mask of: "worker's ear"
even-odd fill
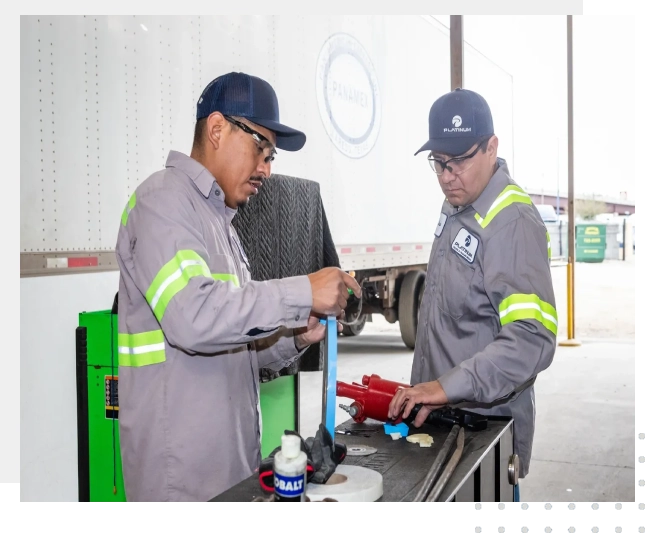
[[[220,112],[215,112],[207,117],[206,134],[207,140],[214,149],[218,149],[220,146],[223,128],[226,120]]]
[[[497,158],[498,142],[498,138],[495,134],[488,140],[487,154],[493,158]]]

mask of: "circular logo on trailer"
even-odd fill
[[[324,44],[317,61],[316,80],[316,87],[318,106],[323,124],[328,135],[336,147],[345,155],[352,158],[361,158],[368,154],[375,144],[379,133],[381,117],[381,106],[378,82],[375,69],[365,49],[354,37],[344,33],[333,34]]]

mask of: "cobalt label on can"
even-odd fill
[[[304,501],[305,483],[305,475],[287,476],[274,472],[274,489],[276,501]]]

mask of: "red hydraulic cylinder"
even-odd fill
[[[337,382],[337,389],[336,393],[337,397],[343,397],[353,399],[353,403],[349,407],[349,413],[355,422],[360,423],[364,421],[368,418],[384,422],[389,422],[388,413],[389,405],[397,390],[401,388],[409,388],[409,384],[400,383],[382,379],[377,375],[373,374],[370,376],[364,375],[362,379],[362,385],[356,383],[348,384],[341,382]],[[399,418],[394,423],[399,423],[401,420],[401,415]]]

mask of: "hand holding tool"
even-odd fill
[[[336,393],[338,397],[349,398],[355,400],[348,406],[340,406],[358,423],[364,422],[367,418],[389,423],[393,425],[404,422],[410,426],[422,405],[418,404],[414,407],[409,417],[403,420],[401,414],[395,421],[388,418],[389,406],[398,389],[409,387],[411,385],[386,380],[375,374],[362,376],[362,384],[355,383],[349,384],[341,382],[337,382]],[[446,425],[451,426],[455,424],[474,431],[478,431],[486,428],[488,419],[483,415],[453,408],[442,408],[431,412],[424,423]]]

